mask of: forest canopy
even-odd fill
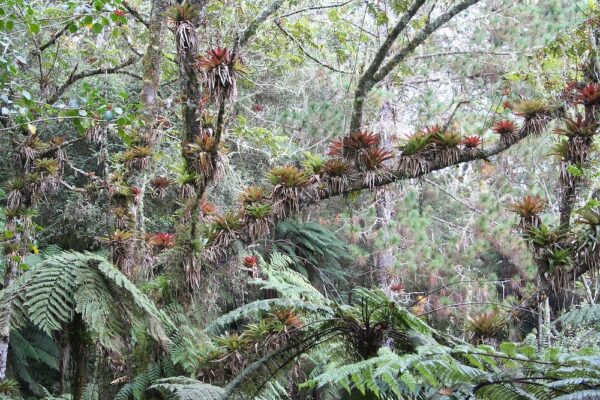
[[[0,2],[0,268],[4,277],[0,293],[0,397],[15,399],[129,400],[164,399],[316,400],[361,399],[600,399],[600,166],[597,155],[600,124],[600,5],[597,1],[535,0],[148,0],[4,0]]]

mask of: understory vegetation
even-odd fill
[[[600,399],[600,164],[597,157],[600,128],[600,5],[597,1],[533,0],[268,0],[219,1],[215,0],[4,0],[0,4],[0,269],[4,277],[0,293],[0,398],[61,400],[199,400]]]

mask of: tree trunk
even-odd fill
[[[23,207],[31,206],[32,199],[21,190],[21,204],[13,207],[8,201],[7,207],[7,211],[11,211],[12,215],[7,218],[5,230],[12,233],[13,237],[4,246],[6,271],[5,272],[3,289],[7,289],[11,287],[16,279],[19,268],[23,259],[29,252],[29,246],[32,241],[32,233],[35,232],[31,218],[27,213],[16,212],[20,205]],[[6,380],[6,371],[12,314],[12,300],[9,299],[6,303],[4,308],[1,310],[0,321],[2,321],[0,328],[0,381]],[[23,177],[25,174],[25,169],[18,159],[14,160],[15,172],[15,176],[19,176]]]
[[[86,328],[81,315],[82,314],[76,313],[70,325],[70,339],[71,361],[71,388],[72,400],[81,400],[85,388],[87,375],[88,357],[89,346]]]
[[[392,194],[389,188],[385,187],[379,187],[376,192],[376,201],[375,205],[377,222],[375,228],[375,234],[380,231],[380,238],[382,242],[381,248],[376,251],[374,265],[378,281],[379,288],[386,290],[390,284],[389,276],[393,269],[395,264],[395,259],[389,231],[394,212],[394,204]],[[392,142],[390,132],[394,132],[395,118],[392,106],[390,101],[386,101],[381,107],[378,128],[381,132],[381,146],[388,150],[392,148]]]
[[[6,371],[10,333],[10,329],[12,313],[12,302],[8,301],[2,311],[2,325],[0,328],[0,381],[6,380]],[[5,261],[6,265],[6,269],[4,281],[4,289],[12,286],[17,273],[18,262],[13,259],[13,257],[7,256]]]
[[[169,0],[154,0],[149,23],[149,42],[143,61],[143,76],[141,96],[141,102],[143,106],[143,114],[144,128],[141,133],[143,144],[151,148],[155,147],[160,137],[157,133],[162,128],[156,125],[156,118],[158,114],[160,104],[158,95],[161,73],[163,36],[165,24],[165,12],[169,4]],[[129,186],[139,188],[139,194],[130,204],[131,223],[130,227],[136,240],[132,242],[132,254],[136,265],[143,265],[143,259],[145,252],[144,199],[147,182],[148,169],[152,167],[151,162],[149,167],[144,169],[134,169],[128,179]]]
[[[385,188],[378,188],[376,196],[376,219],[377,217],[376,232],[381,231],[382,248],[377,251],[375,255],[375,267],[377,274],[379,288],[384,290],[388,288],[389,284],[389,276],[395,264],[395,258],[393,252],[393,247],[390,243],[389,223],[391,220],[393,212],[393,201],[390,191]]]

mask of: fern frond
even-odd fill
[[[596,323],[600,322],[600,304],[595,304],[591,305],[585,305],[574,309],[562,315],[555,323],[559,322],[566,325],[578,326],[580,325]]]
[[[28,319],[36,327],[48,334],[61,330],[71,321],[75,313],[81,314],[86,324],[104,347],[118,351],[121,343],[116,339],[125,333],[123,327],[133,325],[137,319],[145,324],[152,337],[161,342],[168,342],[165,328],[172,331],[176,330],[166,315],[157,309],[154,303],[146,296],[115,267],[103,257],[94,253],[62,252],[43,257],[42,261],[22,275],[11,287],[0,292],[0,307],[12,306],[13,316],[13,329],[20,329]]]
[[[162,379],[148,389],[157,390],[163,393],[167,393],[180,400],[222,400],[225,391],[222,388],[204,383],[196,380],[184,377],[176,377],[172,378]]]
[[[209,324],[205,329],[206,333],[216,334],[223,330],[230,324],[243,319],[258,319],[266,314],[282,310],[286,310],[301,311],[309,313],[322,315],[324,316],[333,314],[333,310],[329,307],[322,305],[286,298],[269,299],[259,300],[249,303],[221,316]]]

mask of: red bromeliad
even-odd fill
[[[162,232],[157,233],[148,234],[148,243],[152,246],[159,249],[167,249],[175,247],[175,234]]]

